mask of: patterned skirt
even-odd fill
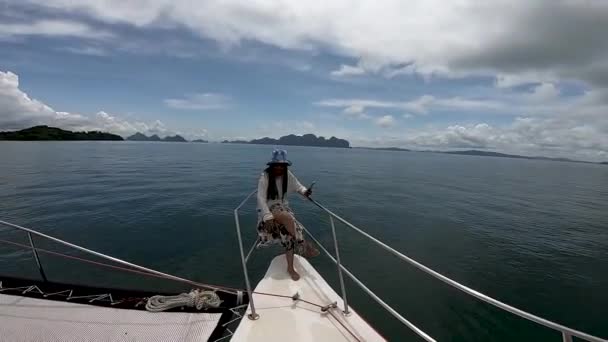
[[[292,210],[288,207],[280,203],[276,203],[269,208],[270,212],[274,215],[286,212],[294,218],[295,226],[295,236],[290,235],[284,224],[277,223],[273,220],[265,221],[260,221],[257,228],[259,240],[258,247],[264,247],[280,243],[285,249],[287,251],[295,250],[298,254],[302,252],[304,240],[303,235],[303,230],[301,225],[295,218]]]

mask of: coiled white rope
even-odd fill
[[[165,296],[157,295],[149,298],[146,304],[146,310],[153,312],[158,312],[168,310],[177,307],[187,306],[192,307],[196,307],[197,311],[203,308],[217,308],[223,302],[214,291],[208,291],[196,289],[187,293],[171,296]]]

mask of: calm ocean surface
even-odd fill
[[[583,331],[608,338],[608,166],[499,158],[400,152],[292,147],[288,149],[293,171],[304,185],[316,180],[315,199],[400,251],[458,281],[512,305]],[[130,261],[203,282],[243,287],[232,210],[256,185],[257,178],[272,150],[272,146],[118,142],[1,142],[0,147],[0,218],[35,229]],[[342,225],[337,225],[343,263],[366,284],[410,320],[439,341],[560,341],[561,335],[505,313],[461,293],[403,263]],[[115,273],[46,255],[40,256],[50,280],[110,286],[183,289],[171,282]],[[388,338],[396,341],[419,340],[349,281],[347,285],[352,306]],[[0,274],[38,276],[30,253],[0,243]],[[328,247],[332,247],[328,219],[309,203],[294,197],[291,203],[302,222]],[[250,271],[255,283],[263,276],[269,260],[281,250],[267,249],[255,252]],[[250,201],[241,215],[248,247],[254,239],[255,203]],[[310,261],[331,284],[338,289],[334,266],[323,255]],[[24,234],[1,229],[0,239],[26,242]],[[39,247],[66,252],[61,246],[38,240]]]

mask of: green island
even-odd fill
[[[98,131],[74,132],[44,125],[41,125],[17,131],[7,132],[0,132],[0,140],[19,141],[90,141],[94,140],[115,141],[120,141],[124,140],[121,136],[109,133]]]

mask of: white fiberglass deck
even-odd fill
[[[337,302],[338,308],[330,309],[331,313],[322,313],[319,307],[299,301],[295,302],[291,299],[257,294],[253,295],[257,312],[260,316],[258,320],[250,320],[244,317],[231,340],[237,342],[245,341],[258,342],[287,341],[292,342],[307,341],[384,341],[384,339],[351,308],[351,314],[346,318],[340,311],[344,307],[341,299],[310,264],[305,258],[296,255],[294,264],[301,277],[299,281],[292,281],[286,271],[286,262],[284,254],[274,258],[264,277],[255,288],[255,292],[261,292],[291,296],[298,292],[302,299],[321,305]],[[336,320],[340,320],[343,326]]]
[[[54,342],[85,341],[183,341],[194,342],[207,341],[219,321],[221,314],[197,313],[153,313],[139,310],[119,309],[57,301],[0,294],[0,340],[15,342],[45,341]]]

